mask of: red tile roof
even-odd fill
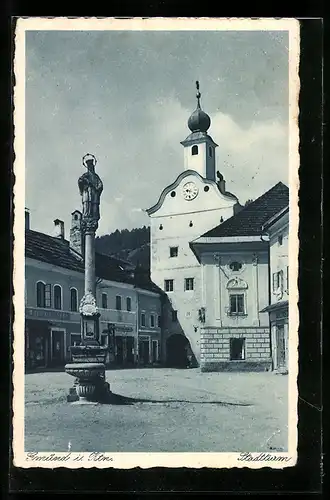
[[[261,234],[263,224],[273,216],[289,204],[289,189],[281,181],[272,188],[254,201],[249,204],[236,214],[219,225],[202,235],[202,237],[219,237],[242,236],[257,236]]]

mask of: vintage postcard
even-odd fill
[[[298,285],[299,53],[299,22],[294,19],[206,19],[19,18],[15,31],[14,152],[14,249],[13,444],[14,466],[52,468],[213,467],[284,468],[297,464]]]

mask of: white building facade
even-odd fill
[[[269,314],[271,333],[272,361],[274,370],[281,373],[288,373],[289,350],[288,346],[289,342],[289,207],[287,206],[266,222],[263,227],[265,234],[269,237],[270,255],[271,298],[270,305],[265,308],[265,312]]]
[[[227,191],[222,173],[216,171],[215,152],[216,144],[208,133],[211,122],[209,116],[200,108],[200,94],[198,89],[197,96],[197,107],[188,120],[190,134],[183,142],[183,170],[172,184],[164,188],[156,204],[147,210],[151,223],[151,280],[167,294],[167,304],[163,312],[163,337],[162,348],[163,362],[175,358],[179,364],[179,350],[192,351],[195,361],[202,371],[237,370],[270,370],[272,365],[270,329],[268,313],[262,310],[270,304],[269,273],[269,242],[262,234],[262,224],[288,203],[288,188],[280,182],[262,196],[246,207],[241,206],[236,196]],[[185,362],[182,354],[180,365]]]

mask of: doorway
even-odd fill
[[[277,369],[281,369],[286,368],[286,354],[285,337],[284,324],[280,325],[277,325],[276,330],[276,357]]]
[[[139,340],[139,356],[140,364],[144,365],[148,365],[150,361],[150,355],[149,340]]]
[[[126,339],[126,347],[127,351],[126,356],[126,360],[127,364],[132,365],[134,364],[134,337],[130,336],[127,336]]]
[[[191,350],[189,341],[184,335],[178,334],[173,334],[167,339],[166,344],[166,364],[168,367],[179,368],[187,368],[189,364],[188,356]]]
[[[52,330],[52,360],[51,362],[53,367],[63,366],[65,363],[65,354],[64,345],[65,331],[63,330]]]
[[[158,361],[158,340],[153,340],[152,343],[152,359],[153,363],[157,363]]]
[[[123,342],[123,338],[119,336],[116,336],[115,339],[115,363],[120,366],[123,364],[123,359],[124,349]]]

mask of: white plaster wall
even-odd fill
[[[269,292],[268,281],[268,256],[266,251],[261,252],[249,251],[240,253],[237,249],[240,244],[236,244],[236,251],[228,253],[217,252],[220,256],[220,266],[214,257],[214,253],[204,253],[202,256],[203,280],[203,304],[206,308],[206,326],[225,327],[239,327],[268,326],[269,322],[268,317],[268,313],[259,313],[268,303]],[[227,314],[229,306],[229,293],[227,287],[228,280],[236,276],[247,282],[248,287],[245,291],[246,316],[230,316]],[[233,259],[244,262],[241,272],[232,272],[228,266]],[[256,254],[258,258],[257,265],[252,262]]]
[[[270,274],[272,280],[273,273],[283,271],[283,276],[284,280],[283,285],[283,293],[282,297],[279,297],[271,291],[271,303],[275,303],[279,300],[288,300],[288,294],[286,278],[287,274],[287,267],[289,264],[289,225],[288,216],[284,216],[278,223],[273,226],[269,232],[270,238]],[[282,236],[282,245],[279,244],[278,240],[279,236]]]
[[[184,177],[179,184],[173,191],[176,191],[176,196],[172,197],[170,192],[166,195],[162,204],[159,208],[151,217],[162,217],[180,214],[210,211],[220,209],[224,210],[224,218],[227,218],[232,215],[232,206],[236,203],[234,199],[224,196],[219,190],[215,182],[209,181],[207,182],[193,174],[191,174]],[[199,194],[194,200],[186,201],[182,195],[182,187],[189,182],[193,182],[199,187]],[[205,192],[203,187],[207,185],[209,187],[209,191]]]
[[[188,243],[219,224],[221,216],[225,220],[233,215],[233,207],[236,201],[221,195],[215,183],[205,182],[192,174],[184,178],[176,189],[176,196],[172,198],[170,192],[166,196],[164,202],[157,212],[151,215],[151,278],[160,288],[164,289],[164,279],[174,279],[174,291],[168,293],[173,309],[178,311],[178,323],[172,323],[169,316],[165,322],[164,334],[165,338],[174,333],[184,332],[190,342],[196,357],[199,361],[199,348],[200,326],[198,319],[198,311],[203,305],[201,267],[197,259],[189,247]],[[191,180],[199,187],[199,194],[194,200],[188,201],[184,200],[181,193],[182,186]],[[184,291],[184,284],[185,278],[194,278],[194,291]],[[178,246],[178,257],[170,257],[170,246]],[[209,185],[209,192],[204,191],[204,185]],[[188,226],[191,220],[194,226]],[[161,224],[163,229],[159,230]]]

